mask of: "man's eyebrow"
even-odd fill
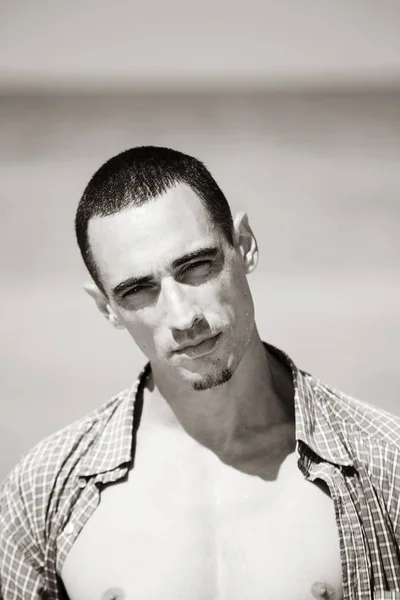
[[[112,289],[112,294],[116,297],[120,297],[123,293],[125,291],[130,288],[147,283],[151,282],[154,277],[150,276],[136,277],[131,277],[123,281],[117,285]]]
[[[220,252],[220,248],[216,246],[209,246],[211,247],[206,247],[198,249],[188,253],[172,262],[172,267],[177,268],[193,260],[211,258],[215,258]]]
[[[216,257],[220,254],[220,248],[216,246],[211,246],[198,249],[188,253],[177,259],[172,262],[172,267],[175,269],[189,262],[194,260],[210,258],[212,259]],[[113,297],[121,297],[124,292],[128,289],[151,282],[155,278],[151,275],[139,277],[131,277],[119,283],[112,290]]]

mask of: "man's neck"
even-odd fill
[[[255,328],[251,341],[240,363],[230,381],[217,387],[199,392],[186,387],[180,388],[165,384],[165,379],[160,386],[150,378],[145,394],[145,412],[152,421],[167,428],[182,429],[198,442],[211,450],[225,462],[232,464],[250,461],[257,454],[268,454],[276,456],[293,450],[295,442],[294,425],[293,384],[290,371],[267,351]]]

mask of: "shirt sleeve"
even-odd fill
[[[29,508],[31,491],[26,483],[22,484],[21,471],[19,464],[10,474],[0,487],[0,600],[48,600],[49,596],[45,584],[43,555],[35,540],[33,531],[34,527],[33,518],[29,516]]]
[[[397,543],[398,555],[400,558],[400,446],[395,449],[393,454],[390,469],[387,469],[387,473],[389,482],[389,501],[388,506],[389,512],[393,526],[396,543]]]

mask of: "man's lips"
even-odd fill
[[[210,336],[189,342],[179,347],[173,351],[173,354],[190,354],[188,355],[194,354],[199,350],[200,354],[203,349],[207,352],[209,346],[212,347],[217,340],[220,335],[219,333],[212,336]]]

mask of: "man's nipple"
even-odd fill
[[[101,596],[101,600],[124,600],[125,596],[124,591],[120,588],[112,588],[108,590]]]
[[[313,597],[319,600],[335,600],[335,592],[334,588],[330,585],[323,582],[315,582],[311,588],[311,592]]]

